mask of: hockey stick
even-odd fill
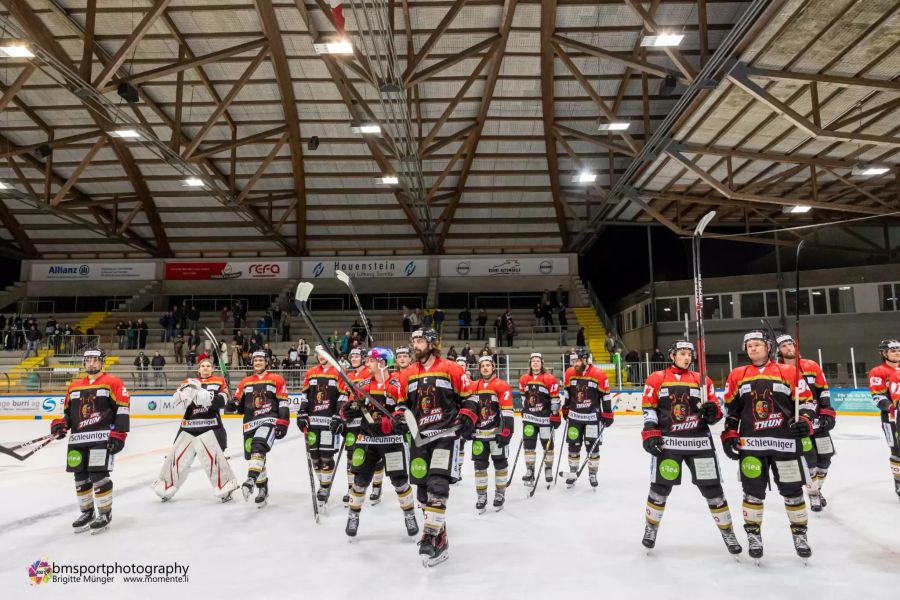
[[[565,473],[561,472],[557,475],[564,475],[568,478],[573,478],[577,481],[585,467],[586,467],[590,459],[590,455],[598,448],[602,439],[602,434],[606,427],[601,423],[599,425],[599,429],[597,437],[589,450],[585,459],[581,464],[576,472],[569,471]]]
[[[794,395],[794,417],[795,423],[799,418],[799,383],[801,372],[800,331],[800,266],[799,259],[804,240],[800,240],[796,249],[795,262],[796,283],[795,288],[795,370],[793,397]]]
[[[326,350],[327,344],[307,308],[308,299],[314,287],[310,282],[301,282],[296,289],[295,302],[301,316],[319,340],[322,346],[320,353],[334,368],[345,384],[361,398],[365,398],[380,412],[386,416],[391,417],[394,415],[384,405],[369,394],[361,390],[349,377],[332,355]],[[441,438],[455,436],[458,426],[450,427],[439,434],[423,438],[419,433],[418,425],[412,412],[407,409],[403,412],[404,420],[416,446],[421,446]],[[401,403],[400,407],[406,408]],[[363,411],[364,415],[368,411]]]
[[[549,448],[554,441],[554,432],[551,426],[550,434],[546,443],[544,446],[544,451],[539,464],[543,466],[546,459],[546,456],[549,450]],[[531,498],[535,493],[538,483],[539,479],[536,474],[528,497]],[[548,482],[547,487],[549,491],[550,485]]]
[[[508,481],[513,481],[513,476],[515,472],[517,465],[518,459],[520,455],[524,442],[524,435],[523,435],[514,458],[513,465],[512,469],[509,474]]]
[[[556,471],[552,485],[555,486],[557,482],[560,473],[561,473],[560,469],[563,452],[561,446],[559,456],[557,460]],[[567,435],[569,420],[567,415],[565,421],[563,431],[564,433],[563,440],[565,440]],[[548,484],[548,489],[550,488],[550,484]]]
[[[335,270],[335,277],[347,286],[353,298],[359,313],[364,328],[366,332],[366,339],[368,344],[374,344],[374,339],[371,334],[371,328],[368,320],[365,315],[360,301],[350,278],[346,273],[341,270]]]
[[[213,332],[206,326],[203,331],[213,347],[221,374],[227,385],[228,379],[227,368],[222,359],[219,343]]]
[[[703,302],[702,277],[700,246],[703,233],[706,227],[716,214],[715,209],[702,217],[695,228],[692,238],[692,249],[695,305],[696,309],[695,315],[697,335],[697,356],[699,372],[700,395],[699,406],[707,402],[706,385],[707,369],[705,353],[705,333],[703,319]]]
[[[303,431],[306,450],[306,455],[310,484],[310,488],[315,522],[318,524],[320,521],[320,516],[317,497],[316,498],[315,480],[314,471],[315,471],[310,452],[309,439],[306,432]]]
[[[23,461],[48,445],[57,438],[53,434],[50,434],[25,442],[20,443],[9,446],[0,445],[0,453],[8,455],[20,461]]]

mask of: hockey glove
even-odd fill
[[[458,413],[453,423],[454,426],[458,425],[460,434],[463,439],[468,440],[473,439],[477,417],[470,409],[463,408]]]
[[[307,413],[302,412],[298,412],[296,418],[296,422],[299,429],[305,433],[309,427],[309,417]]]
[[[833,429],[836,423],[836,414],[834,410],[830,408],[821,408],[819,416],[819,431],[827,432]]]
[[[792,434],[795,438],[800,439],[811,436],[813,433],[813,428],[812,424],[808,418],[802,416],[797,419],[791,418],[789,421],[789,428]]]
[[[339,415],[333,415],[329,424],[329,429],[333,435],[337,436],[341,434],[344,430],[344,422]]]
[[[610,412],[603,412],[599,413],[599,421],[604,425],[604,428],[608,428],[613,424],[614,420],[614,413]]]
[[[287,419],[277,419],[275,429],[275,439],[283,439],[286,435],[288,430],[289,422]]]
[[[407,410],[402,408],[394,411],[392,417],[392,430],[400,434],[406,433],[408,429],[404,416],[404,411]]]
[[[110,431],[107,447],[111,454],[116,454],[124,448],[125,441],[127,436],[126,432]]]
[[[51,434],[55,436],[55,439],[63,439],[67,434],[67,426],[65,418],[56,418],[51,423]]]
[[[701,403],[699,408],[702,419],[708,424],[711,425],[717,422],[721,417],[721,413],[717,404],[713,402],[710,401]]]
[[[512,435],[512,430],[508,428],[504,428],[504,429],[498,432],[496,441],[498,445],[502,448],[507,446],[510,442]]]
[[[237,413],[237,403],[232,400],[230,400],[226,403],[225,408],[225,413],[228,414],[233,414]]]
[[[645,451],[652,455],[657,456],[661,455],[663,452],[663,440],[661,431],[657,429],[642,430],[643,447]]]
[[[201,388],[195,392],[193,403],[199,407],[208,408],[211,406],[213,398],[213,394],[208,390]]]
[[[569,413],[569,409],[567,406],[563,406],[561,410],[562,418],[567,419],[568,419]]]
[[[549,418],[550,425],[553,429],[557,429],[561,423],[561,418],[559,414],[551,414]]]
[[[721,435],[722,445],[723,443],[723,449],[727,457],[733,460],[740,460],[740,455],[739,451],[740,445],[740,439],[738,431],[726,429]]]

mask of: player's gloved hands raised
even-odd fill
[[[110,431],[107,447],[111,454],[116,454],[124,448],[125,441],[127,436],[126,432]]]
[[[198,406],[206,408],[210,407],[212,403],[213,398],[213,394],[208,390],[201,388],[195,392],[193,403]]]
[[[644,450],[650,454],[656,456],[663,454],[663,440],[661,431],[657,429],[642,430],[643,446]]]
[[[702,418],[707,424],[713,424],[717,422],[721,415],[718,405],[713,402],[708,401],[700,404],[699,411]]]
[[[401,434],[406,433],[408,429],[405,419],[405,414],[406,408],[397,408],[392,415],[392,428],[394,432]]]
[[[807,437],[813,434],[813,426],[809,419],[801,416],[797,419],[791,418],[788,422],[790,431],[795,438],[800,439]]]
[[[470,409],[463,408],[458,413],[453,423],[454,427],[458,425],[461,437],[467,440],[473,439],[477,417]]]
[[[331,416],[331,420],[329,423],[329,429],[333,435],[337,436],[341,434],[344,430],[344,422],[340,415],[335,415]]]
[[[818,431],[827,432],[833,429],[836,423],[836,414],[834,410],[830,408],[822,408],[818,418],[819,426]]]
[[[557,429],[561,423],[561,418],[559,414],[551,414],[549,418],[550,425],[553,429]]]
[[[275,427],[275,439],[283,439],[287,434],[288,429],[289,425],[289,420],[285,419],[277,419]]]
[[[55,436],[55,439],[63,439],[67,434],[67,426],[65,418],[56,418],[51,423],[51,434]]]
[[[304,412],[298,412],[296,418],[296,422],[299,429],[305,433],[309,427],[309,415]]]
[[[740,440],[738,431],[726,429],[721,435],[721,440],[723,445],[723,449],[727,457],[733,460],[739,460],[740,458],[739,450],[740,446]]]
[[[605,428],[609,427],[613,424],[614,420],[614,413],[610,412],[599,412],[599,419]]]

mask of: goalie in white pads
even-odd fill
[[[223,502],[231,501],[231,496],[238,486],[224,452],[226,445],[226,433],[219,413],[230,399],[226,381],[219,375],[213,375],[213,362],[206,354],[201,354],[198,361],[198,378],[189,378],[184,380],[173,395],[176,405],[185,405],[185,412],[172,448],[166,457],[158,479],[151,484],[153,489],[163,502],[172,498],[186,479],[194,459],[198,458],[217,496]]]

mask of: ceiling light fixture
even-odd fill
[[[794,214],[801,214],[808,213],[812,207],[807,205],[795,205],[791,206],[783,206],[783,213]]]
[[[112,131],[111,134],[117,137],[124,139],[137,139],[141,137],[141,133],[136,130],[131,128],[123,128]]]
[[[30,45],[27,41],[11,39],[0,40],[0,55],[11,58],[32,58],[35,56],[30,47]]]
[[[598,127],[598,131],[623,131],[627,130],[630,126],[630,122],[613,122],[609,123],[601,123]]]
[[[355,133],[370,134],[381,134],[381,126],[376,123],[363,123],[356,125],[351,125],[351,131]]]
[[[573,177],[573,182],[578,183],[594,183],[597,177],[596,173],[586,170],[579,173]]]
[[[680,45],[684,37],[684,34],[663,33],[656,35],[647,35],[642,37],[641,42],[641,47],[671,47]]]
[[[326,54],[337,55],[348,55],[353,54],[353,46],[349,39],[337,39],[327,41],[317,42],[313,44],[315,52],[320,55]]]

